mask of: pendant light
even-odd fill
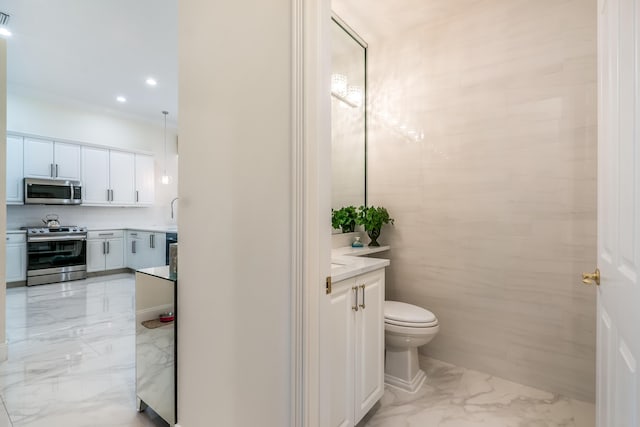
[[[167,185],[170,181],[170,177],[167,173],[167,119],[168,111],[161,111],[164,116],[164,170],[163,174],[161,178],[161,183]]]

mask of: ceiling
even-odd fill
[[[7,82],[9,91],[62,99],[105,108],[114,112],[162,122],[162,110],[169,110],[169,119],[173,124],[177,123],[178,87],[178,69],[177,0],[0,0],[0,11],[11,15],[9,27],[14,35],[8,39]],[[158,85],[150,88],[144,81],[149,77],[156,78]],[[115,98],[120,95],[126,97],[127,103],[118,103]]]

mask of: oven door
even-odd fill
[[[39,236],[28,240],[27,245],[27,275],[40,274],[45,273],[51,273],[62,272],[86,269],[86,237],[71,236],[39,237]]]

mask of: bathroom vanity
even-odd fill
[[[164,313],[175,313],[177,290],[177,277],[169,272],[169,266],[149,268],[136,270],[136,385],[137,405],[139,412],[150,407],[172,427],[176,422],[176,331],[176,320],[170,321],[166,318],[160,320],[160,315]]]
[[[389,260],[356,256],[373,252],[363,248],[354,253],[348,248],[334,249],[332,257],[332,286],[328,290],[329,304],[329,326],[331,333],[329,340],[330,353],[330,427],[355,426],[383,395],[384,389],[384,325],[385,267],[390,264]]]

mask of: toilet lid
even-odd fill
[[[437,319],[433,313],[421,307],[405,303],[394,301],[384,301],[384,315],[385,319],[393,321],[412,324],[413,323],[427,324],[435,322]]]

